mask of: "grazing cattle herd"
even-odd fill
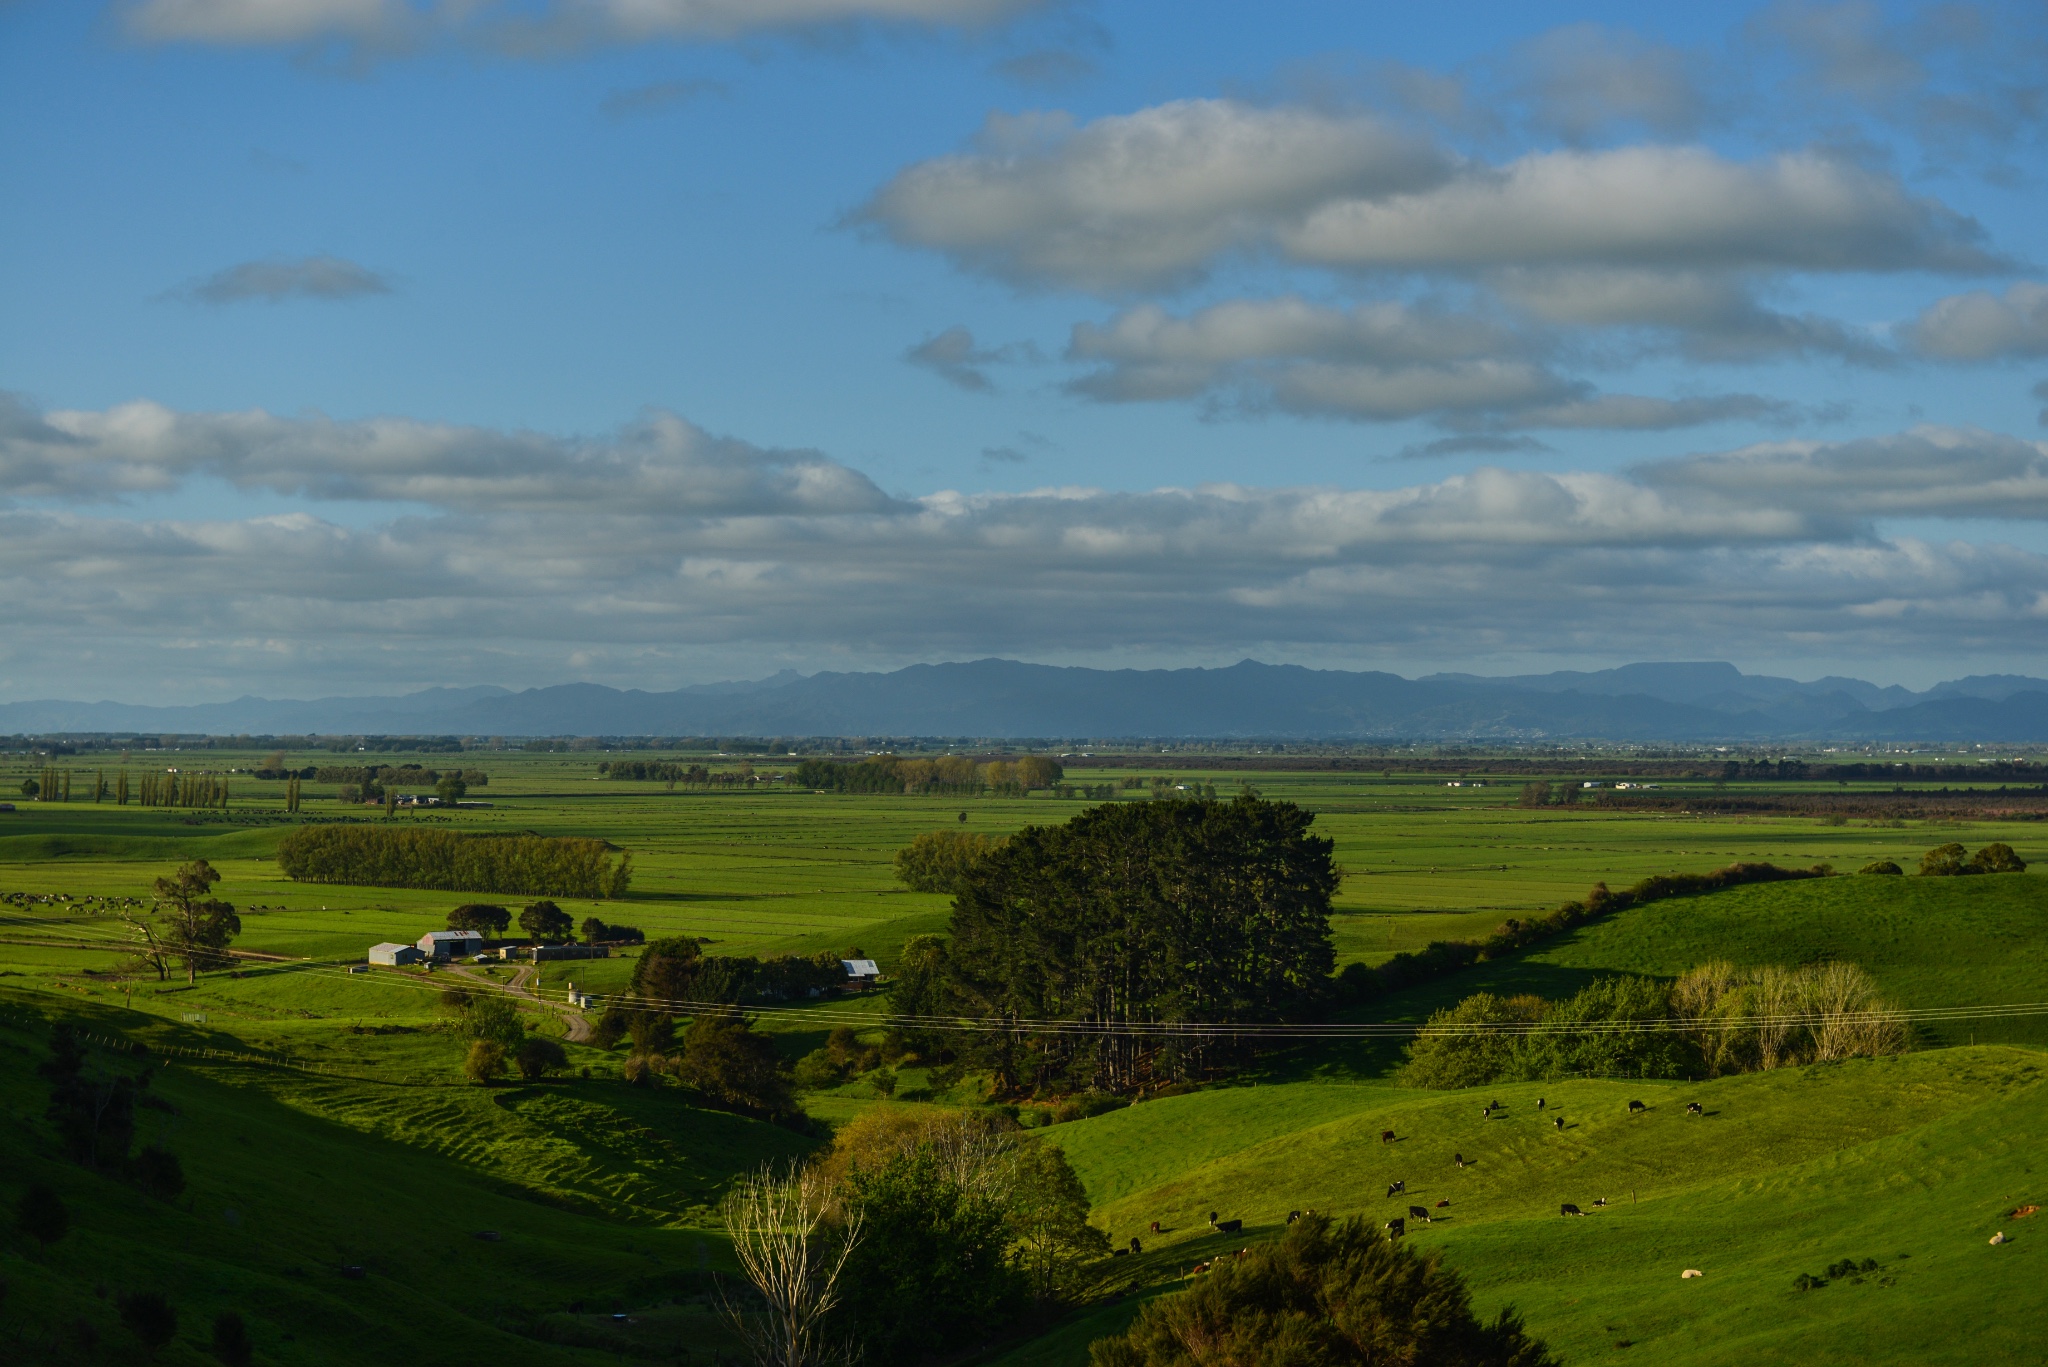
[[[1452,1204],[1447,1197],[1436,1201],[1433,1208],[1423,1204],[1409,1204],[1406,1215],[1392,1218],[1384,1223],[1390,1238],[1405,1237],[1409,1221],[1430,1224],[1443,1217],[1433,1214],[1433,1210],[1444,1210]],[[1233,1234],[1242,1231],[1243,1219],[1220,1220],[1220,1212],[1210,1211],[1209,1228],[1218,1233]],[[1490,1101],[1482,1107],[1482,1119],[1508,1118],[1510,1108],[1497,1101]],[[1388,1199],[1407,1194],[1407,1184],[1404,1178],[1390,1181],[1385,1192]],[[1631,1099],[1625,1104],[1628,1116],[1647,1114],[1651,1108],[1641,1100]],[[1583,1217],[1588,1213],[1575,1203],[1565,1202],[1560,1204],[1560,1216]],[[1461,1171],[1477,1163],[1477,1159],[1468,1159],[1461,1151],[1452,1153],[1452,1162]],[[1287,1212],[1286,1223],[1291,1225],[1316,1211],[1311,1208]],[[1550,1118],[1555,1131],[1562,1132],[1568,1128],[1565,1115],[1553,1113]],[[1704,1108],[1699,1102],[1688,1102],[1684,1112],[1690,1116],[1705,1116]],[[1380,1133],[1381,1144],[1398,1142],[1395,1131],[1388,1129]],[[1207,1272],[1213,1263],[1207,1261],[1194,1265],[1189,1275]],[[1548,1109],[1547,1098],[1537,1097],[1534,1108],[1540,1112]],[[1608,1200],[1602,1196],[1591,1203],[1595,1209],[1608,1207]],[[1134,1236],[1130,1241],[1130,1253],[1140,1252],[1140,1241]],[[1682,1274],[1688,1278],[1701,1276],[1700,1271],[1688,1269]],[[1161,1230],[1160,1222],[1152,1221],[1150,1228],[1155,1234]],[[1242,1257],[1245,1250],[1239,1250],[1236,1256]]]

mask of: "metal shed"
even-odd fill
[[[483,938],[478,932],[471,930],[442,930],[428,932],[417,941],[417,946],[422,954],[435,959],[445,959],[461,955],[471,955],[481,952],[483,948]]]
[[[422,961],[426,956],[416,946],[387,942],[372,946],[368,952],[368,962],[373,965],[400,966]]]

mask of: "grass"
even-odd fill
[[[730,1263],[714,1207],[735,1174],[813,1141],[618,1081],[618,1055],[569,1046],[592,1079],[484,1089],[468,1085],[424,974],[341,972],[375,940],[414,940],[463,898],[402,890],[293,885],[275,867],[283,786],[235,777],[236,810],[211,815],[77,802],[0,813],[0,892],[139,897],[179,860],[208,857],[244,918],[239,947],[282,958],[196,984],[117,981],[124,927],[84,903],[0,904],[0,1016],[81,1018],[171,1056],[156,1089],[178,1109],[144,1119],[185,1161],[191,1188],[169,1206],[54,1158],[43,1121],[35,1030],[0,1026],[0,1200],[34,1177],[56,1183],[78,1215],[74,1233],[42,1258],[0,1238],[0,1343],[20,1361],[132,1362],[139,1355],[100,1294],[151,1286],[172,1295],[185,1327],[161,1361],[198,1363],[205,1321],[227,1307],[250,1318],[265,1363],[705,1361],[724,1341],[704,1275]],[[1999,1250],[1984,1245],[2000,1211],[2042,1196],[2048,1168],[2033,1156],[2048,1108],[2038,1027],[2010,1021],[1926,1032],[1914,1055],[1697,1084],[1581,1081],[1464,1094],[1404,1091],[1386,1078],[1397,1052],[1354,1045],[1302,1051],[1241,1084],[1156,1100],[1044,1132],[1076,1163],[1106,1229],[1147,1249],[1107,1265],[1107,1299],[994,1358],[1010,1367],[1079,1367],[1087,1347],[1226,1241],[1206,1233],[1210,1209],[1271,1238],[1296,1207],[1387,1217],[1389,1179],[1450,1217],[1414,1232],[1467,1273],[1483,1310],[1514,1302],[1571,1362],[2023,1360],[2048,1287],[2030,1224]],[[571,914],[707,938],[712,954],[863,950],[889,967],[910,935],[944,930],[946,900],[896,885],[889,860],[915,833],[941,827],[999,834],[1072,816],[1082,805],[1054,800],[836,797],[778,791],[686,793],[592,779],[599,754],[465,755],[491,773],[490,808],[416,817],[471,829],[602,836],[635,852],[636,886],[623,902],[564,902]],[[1311,806],[1346,875],[1332,924],[1339,961],[1373,961],[1646,875],[1757,860],[1854,868],[1881,856],[1910,866],[1932,844],[2001,841],[2048,860],[2042,826],[2008,822],[1878,824],[1514,808],[1515,784],[1474,790],[1392,772],[1258,774],[1262,791]],[[1755,887],[1641,907],[1495,964],[1372,1005],[1372,1018],[1411,1019],[1478,989],[1561,993],[1605,972],[1674,975],[1707,958],[1796,964],[1830,956],[1862,963],[1903,1006],[2048,1000],[2048,884],[2032,875],[1952,880],[1850,878]],[[791,1057],[879,1004],[845,999],[764,1020]],[[623,989],[632,959],[548,964],[542,988]],[[816,1121],[834,1125],[885,1102],[865,1077],[804,1098]],[[1790,1279],[1851,1255],[1884,1263],[1877,1276],[1796,1294]],[[147,755],[153,766],[253,767],[261,755]],[[1557,1203],[1633,1193],[1637,1201],[1562,1221]],[[201,1060],[173,1049],[291,1058],[297,1068]],[[309,783],[308,816],[383,818],[336,805]],[[61,1336],[80,1317],[99,1328],[95,1353]],[[899,1073],[899,1099],[927,1085],[912,1068]],[[0,792],[38,766],[0,767]],[[1506,1120],[1478,1118],[1490,1099],[1508,1104]],[[972,1082],[937,1101],[974,1101]]]
[[[1421,1203],[1444,1217],[1409,1237],[1444,1252],[1467,1277],[1484,1314],[1511,1302],[1573,1364],[1629,1359],[1706,1364],[1746,1358],[1846,1363],[2023,1360],[2048,1301],[2048,1237],[2023,1226],[2005,1249],[1985,1247],[2005,1211],[2048,1194],[2048,1166],[2036,1143],[2048,1113],[2048,1059],[2033,1050],[1980,1046],[1731,1078],[1700,1084],[1585,1081],[1510,1085],[1469,1093],[1400,1093],[1371,1086],[1307,1083],[1213,1091],[1157,1101],[1051,1130],[1100,1204],[1096,1217],[1119,1240],[1138,1232],[1154,1284],[1170,1282],[1197,1260],[1282,1232],[1287,1211],[1307,1208],[1381,1221]],[[1791,1282],[1844,1257],[1880,1259],[1881,1276],[1797,1294]],[[1085,1363],[1079,1343],[1070,1351],[1021,1350],[998,1360],[1008,1365]],[[1208,1233],[1208,1212],[1245,1220],[1245,1234],[1228,1239]],[[1482,1119],[1480,1099],[1503,1102],[1506,1118]],[[1557,1216],[1567,1200],[1592,1213],[1582,1221]],[[1678,1277],[1687,1266],[1708,1272],[1698,1283]],[[1386,1197],[1395,1177],[1407,1181],[1406,1194]],[[1628,1115],[1629,1099],[1645,1100],[1648,1113]]]

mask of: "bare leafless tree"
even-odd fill
[[[742,1269],[765,1304],[765,1311],[749,1312],[724,1298],[724,1309],[760,1367],[825,1367],[854,1360],[850,1345],[829,1339],[825,1320],[838,1301],[838,1280],[862,1233],[859,1210],[834,1206],[830,1181],[815,1170],[793,1167],[779,1174],[770,1166],[739,1181],[723,1202],[724,1219]]]

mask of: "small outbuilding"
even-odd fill
[[[416,946],[423,955],[436,960],[444,960],[455,957],[480,953],[483,948],[483,937],[475,930],[442,930],[428,932],[419,939]]]
[[[873,985],[879,977],[880,971],[876,962],[870,959],[841,960],[850,987],[863,990]]]
[[[419,948],[409,945],[387,942],[374,945],[369,949],[367,957],[370,964],[396,967],[420,962],[427,957]]]

